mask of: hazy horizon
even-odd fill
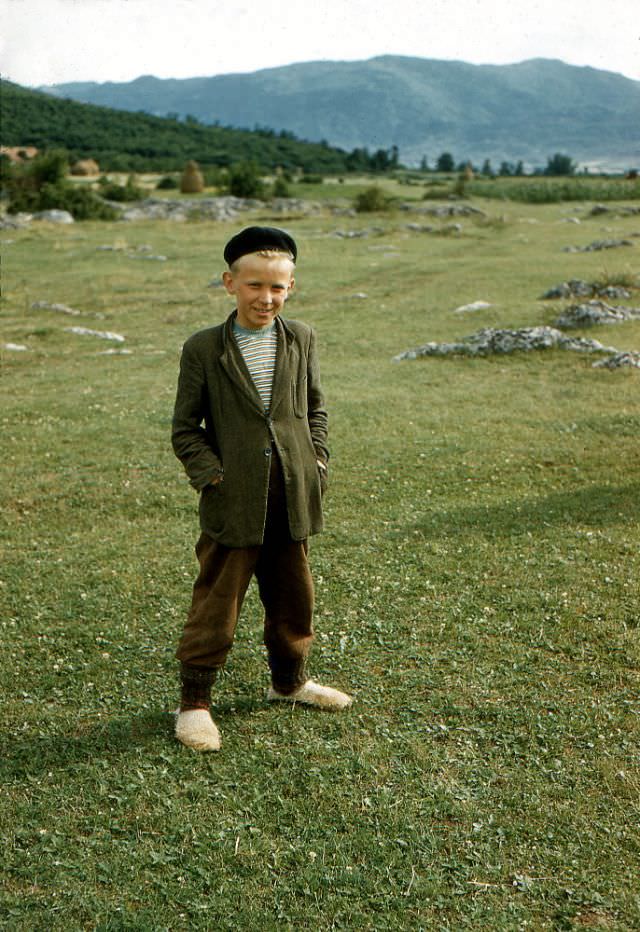
[[[372,0],[328,0],[307,6],[303,0],[273,0],[268,7],[249,0],[232,11],[214,0],[172,0],[170,14],[158,8],[157,0],[0,0],[3,23],[0,58],[3,77],[29,87],[75,82],[128,82],[142,76],[179,79],[245,73],[315,61],[361,61],[385,55],[496,65],[512,64],[536,58],[555,59],[576,67],[589,67],[640,80],[640,31],[632,4],[625,0],[611,0],[586,12],[582,0],[529,0],[525,5],[509,0],[457,0],[399,0],[393,5]]]

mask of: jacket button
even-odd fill
[[[265,448],[264,451],[264,455],[268,457],[271,455],[271,448]]]

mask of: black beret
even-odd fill
[[[297,249],[296,244],[292,237],[279,228],[252,226],[244,229],[229,240],[224,249],[224,259],[230,267],[241,256],[267,249],[277,249],[291,253],[295,262],[297,255]]]

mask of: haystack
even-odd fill
[[[100,172],[99,164],[92,158],[77,161],[70,169],[71,174],[75,176],[84,176],[86,177],[98,175]]]
[[[198,165],[195,161],[189,160],[185,167],[181,178],[180,187],[181,192],[186,194],[201,193],[204,189],[204,180]]]

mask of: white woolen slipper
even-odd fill
[[[271,687],[267,694],[267,701],[286,701],[292,703],[298,702],[314,706],[321,709],[335,711],[346,708],[351,705],[352,699],[349,695],[334,688],[321,685],[309,680],[290,694],[281,694]]]
[[[175,733],[176,739],[186,746],[199,751],[216,751],[220,749],[221,741],[219,732],[207,709],[194,709],[178,713],[176,718]]]

